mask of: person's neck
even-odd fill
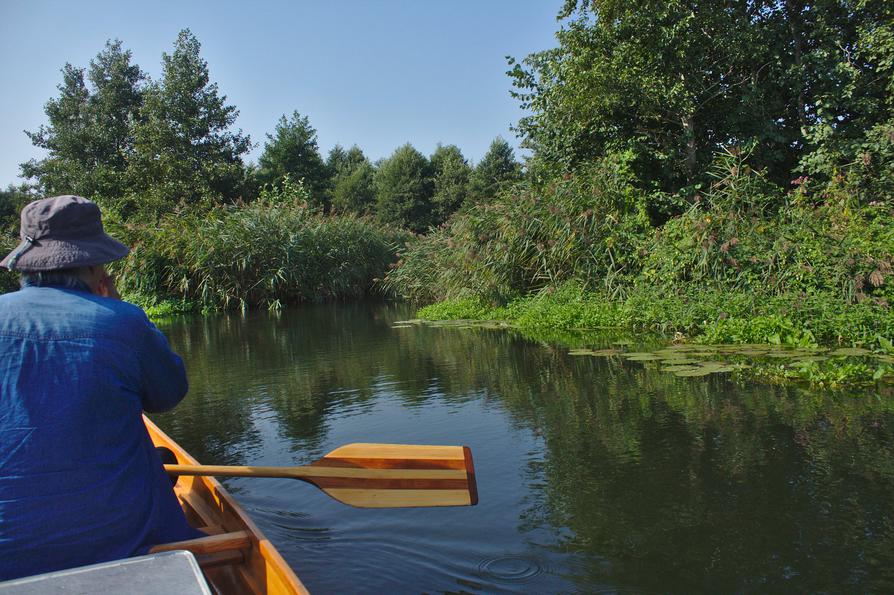
[[[44,279],[36,280],[32,278],[23,278],[20,284],[22,288],[35,287],[50,287],[62,289],[69,289],[86,292],[91,294],[95,293],[88,283],[82,279],[69,277],[65,279],[54,279],[51,275]]]

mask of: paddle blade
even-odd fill
[[[355,443],[339,447],[309,466],[300,479],[313,483],[333,498],[351,506],[367,508],[452,506],[466,506],[478,504],[477,488],[471,451],[468,447]]]

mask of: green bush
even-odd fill
[[[408,298],[426,300],[450,298],[473,294],[488,302],[499,303],[530,292],[575,281],[589,289],[605,288],[611,292],[621,292],[638,269],[639,249],[649,227],[645,197],[634,188],[627,153],[607,158],[577,174],[564,177],[541,186],[525,183],[516,185],[494,202],[472,206],[460,212],[443,227],[410,243],[402,254],[400,264],[387,275],[386,286],[395,293]]]
[[[300,184],[286,183],[282,189],[266,190],[258,200],[247,205],[223,206],[204,212],[189,212],[163,218],[156,228],[122,227],[120,231],[134,243],[132,256],[120,265],[119,274],[123,291],[165,299],[186,300],[205,308],[259,307],[278,308],[290,303],[362,297],[371,293],[374,279],[383,276],[407,234],[353,215],[326,216],[307,205],[305,192]]]
[[[805,180],[799,180],[800,186],[790,194],[765,182],[759,174],[750,170],[741,158],[729,155],[719,160],[719,172],[727,172],[683,214],[667,222],[656,234],[648,246],[640,277],[642,283],[670,289],[684,285],[711,286],[776,295],[804,292],[833,293],[835,300],[850,303],[872,300],[884,306],[894,296],[894,226],[890,225],[891,208],[881,203],[860,207],[850,187],[837,183],[813,190]]]
[[[417,314],[420,318],[428,320],[454,320],[471,319],[482,320],[494,317],[499,313],[491,308],[476,298],[460,298],[429,305],[420,309]]]
[[[819,187],[801,177],[790,192],[783,190],[749,167],[747,152],[731,151],[718,156],[713,169],[714,181],[708,188],[691,188],[691,197],[646,195],[630,186],[623,155],[600,163],[598,167],[539,187],[520,185],[494,203],[467,209],[434,233],[409,243],[400,261],[387,276],[386,285],[397,294],[423,301],[463,298],[447,307],[427,310],[426,316],[449,315],[461,304],[505,305],[501,316],[526,329],[625,327],[688,335],[707,342],[764,342],[790,344],[841,343],[877,346],[894,336],[894,231],[889,198],[866,202],[844,177]],[[663,204],[690,204],[683,212],[653,229],[643,206],[656,199]]]

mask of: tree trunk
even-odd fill
[[[809,123],[807,118],[806,109],[805,87],[804,83],[803,42],[800,27],[801,20],[800,17],[801,7],[795,0],[785,0],[785,10],[791,36],[792,36],[795,64],[797,65],[800,77],[797,83],[798,90],[797,103],[797,112],[802,136],[806,136]]]
[[[685,115],[682,120],[683,131],[686,143],[686,151],[684,163],[686,168],[687,176],[690,180],[695,176],[697,163],[695,128],[694,118],[690,115]]]

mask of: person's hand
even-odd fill
[[[113,279],[107,272],[104,271],[99,281],[99,293],[101,296],[120,300],[121,296],[118,292]]]

